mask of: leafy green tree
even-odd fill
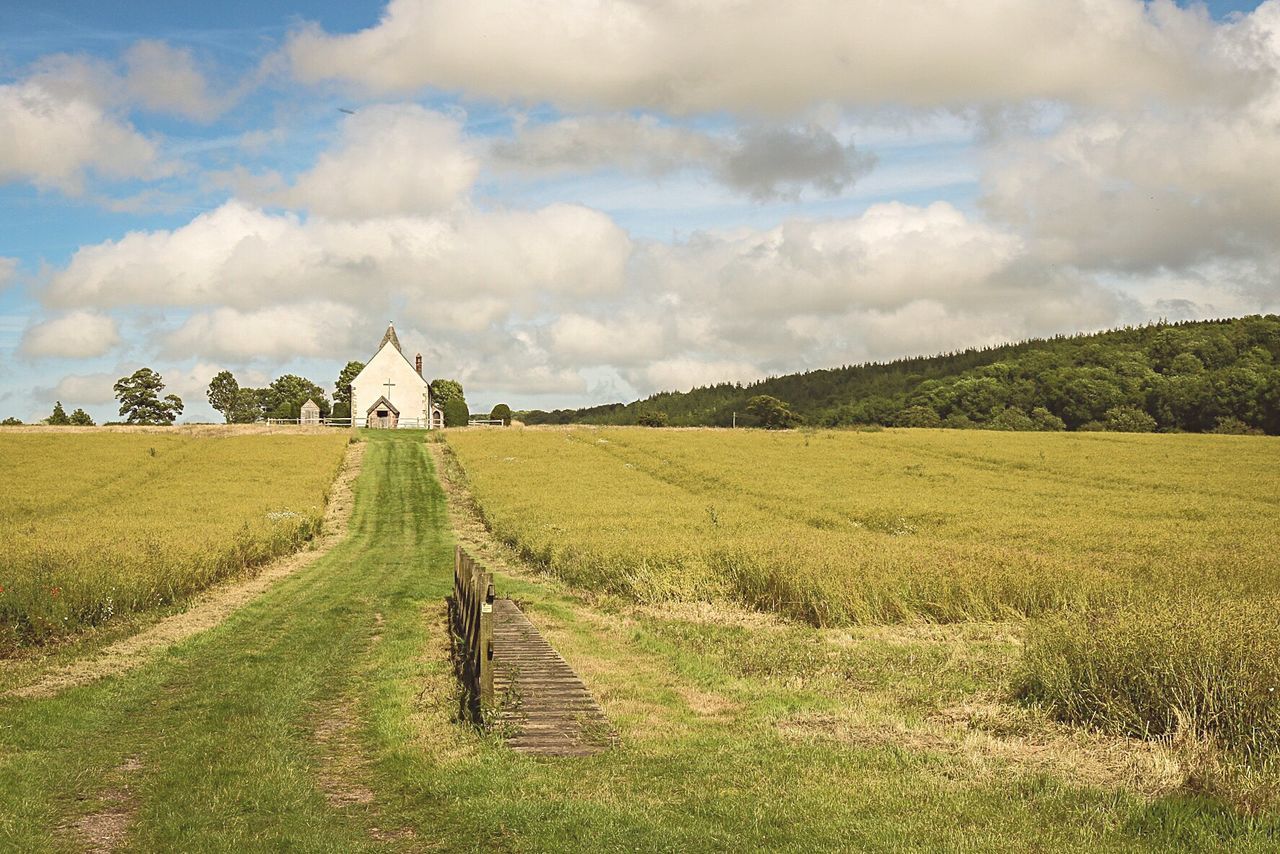
[[[20,426],[24,424],[20,419],[13,417],[7,417],[0,422],[0,426]]]
[[[668,417],[666,412],[654,409],[641,411],[637,419],[637,424],[641,426],[658,428],[667,426],[668,422]]]
[[[207,397],[212,408],[222,414],[226,423],[233,423],[233,415],[236,404],[240,396],[240,386],[232,373],[228,370],[223,370],[214,376],[210,382],[207,392]]]
[[[158,394],[165,388],[161,375],[144,366],[129,376],[119,379],[114,385],[115,396],[120,403],[119,414],[126,417],[126,424],[171,425],[183,411],[183,402],[178,396],[170,394],[161,399]]]
[[[322,417],[327,417],[330,413],[330,403],[323,389],[309,379],[295,375],[283,375],[275,380],[265,389],[259,390],[259,403],[265,417],[280,419],[295,419],[299,417],[302,405],[310,399],[317,403]]]
[[[82,408],[77,408],[69,415],[69,423],[74,426],[96,426],[92,417]]]
[[[1105,414],[1104,424],[1106,431],[1139,433],[1154,432],[1157,427],[1157,423],[1154,418],[1144,411],[1132,406],[1119,406],[1109,409]]]
[[[1040,431],[1062,431],[1066,429],[1065,423],[1062,419],[1055,415],[1043,406],[1039,406],[1032,409],[1030,413],[1030,418],[1033,424],[1033,429]]]
[[[918,428],[939,428],[943,426],[943,421],[939,414],[931,407],[922,405],[918,405],[904,408],[894,419],[894,426]],[[968,418],[967,414],[961,412],[956,414]]]
[[[51,415],[45,419],[45,424],[56,426],[66,426],[72,424],[60,401],[56,401]]]
[[[490,420],[499,420],[505,425],[510,425],[512,418],[512,411],[508,405],[504,403],[499,403],[491,411],[489,416]]]
[[[986,425],[990,429],[1002,431],[1032,431],[1036,429],[1036,425],[1030,416],[1020,409],[1009,407],[996,413]]]
[[[336,417],[350,417],[351,392],[350,388],[354,378],[365,368],[365,363],[353,360],[348,362],[340,372],[335,383],[335,388],[333,396],[334,408],[333,412]],[[341,405],[341,412],[338,411]]]
[[[240,388],[230,410],[226,414],[229,423],[240,424],[253,423],[259,420],[262,415],[261,398],[261,390],[246,388]]]
[[[458,398],[454,398],[447,401],[442,407],[446,427],[452,427],[467,426],[469,419],[469,412],[465,400]]]
[[[767,429],[790,429],[802,423],[802,419],[789,408],[788,404],[777,398],[767,395],[757,395],[748,400],[746,408],[747,413],[755,420],[757,426]]]
[[[942,422],[941,426],[950,429],[973,429],[979,426],[976,422],[963,413],[955,412],[947,416]]]
[[[437,378],[430,382],[429,389],[432,400],[443,408],[451,400],[466,400],[461,384],[454,380]]]

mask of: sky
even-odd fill
[[[426,375],[461,380],[473,410],[583,406],[713,383],[1148,322],[1280,311],[1280,0],[1194,3],[1127,0],[416,0],[317,2],[5,2],[0,19],[0,417],[45,418],[56,400],[104,420],[117,417],[112,383],[148,365],[187,403],[183,420],[217,420],[204,395],[211,376],[227,368],[246,386],[294,372],[329,389],[346,361],[368,359],[393,319],[406,354],[423,353]]]

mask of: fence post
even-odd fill
[[[493,692],[493,670],[492,666],[493,650],[493,604],[495,596],[492,573],[484,571],[481,575],[481,586],[476,590],[483,596],[480,600],[479,642],[476,647],[479,658],[479,693],[482,704],[492,704],[494,699]]]

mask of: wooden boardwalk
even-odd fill
[[[493,603],[493,686],[497,709],[497,725],[506,735],[506,745],[517,751],[529,754],[556,756],[579,756],[597,753],[609,747],[614,737],[605,715],[584,684],[563,659],[510,599],[496,599]]]

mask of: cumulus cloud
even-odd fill
[[[796,198],[807,187],[832,196],[851,186],[871,169],[876,158],[858,151],[852,143],[842,143],[832,132],[820,127],[751,126],[734,134],[712,134],[664,124],[651,116],[612,115],[575,117],[541,124],[522,126],[512,138],[498,140],[490,150],[496,166],[529,171],[584,171],[612,168],[659,177],[687,169],[704,170],[730,188],[760,200],[782,197]]]
[[[480,163],[461,138],[461,126],[457,120],[412,104],[367,106],[344,120],[341,141],[335,150],[324,153],[312,169],[297,178],[292,187],[274,196],[278,202],[326,216],[345,218],[364,218],[387,215],[432,213],[447,210],[463,200],[474,182]]]
[[[117,321],[113,317],[88,311],[76,311],[30,327],[24,332],[19,350],[26,355],[36,357],[84,358],[102,356],[121,342]]]
[[[284,361],[295,357],[328,355],[334,352],[350,351],[357,344],[351,332],[358,327],[359,313],[354,307],[327,302],[317,302],[271,307],[250,312],[223,308],[192,315],[181,326],[166,337],[163,347],[164,356],[182,358],[192,355],[235,360],[266,359]]]
[[[1273,248],[1280,198],[1273,190],[1280,180],[1280,4],[1273,1],[1226,29],[1222,35],[1253,66],[1267,70],[1268,86],[1252,90],[1244,103],[1205,103],[1177,110],[1149,106],[1108,112],[1072,110],[1051,133],[1011,133],[998,138],[988,151],[984,202],[987,212],[1027,233],[1047,259],[1099,269],[1154,272],[1164,268],[1186,269],[1217,258],[1252,258]]]
[[[125,72],[120,83],[128,100],[152,111],[169,113],[200,120],[210,120],[224,111],[238,97],[234,92],[215,96],[190,50],[173,47],[163,42],[154,40],[142,40],[133,44],[124,55]]]
[[[1213,25],[1202,8],[1182,9],[1169,0],[1063,0],[1053,3],[1010,3],[999,0],[947,3],[913,0],[876,4],[851,4],[837,0],[807,0],[782,6],[768,0],[656,0],[579,0],[551,5],[528,0],[498,4],[469,0],[392,0],[378,25],[350,35],[330,35],[313,26],[294,34],[287,48],[296,75],[304,81],[346,80],[375,92],[413,92],[428,86],[501,100],[616,109],[655,109],[682,114],[721,111],[785,114],[828,102],[848,105],[898,103],[918,107],[1049,99],[1085,104],[1116,104],[1157,96],[1181,102],[1213,91],[1229,63],[1213,49]]]
[[[138,305],[259,307],[266,303],[322,297],[368,306],[392,291],[426,300],[491,295],[536,302],[540,294],[590,294],[618,289],[631,244],[625,233],[604,214],[574,205],[553,205],[533,211],[463,212],[453,218],[395,217],[357,221],[304,220],[290,213],[273,214],[234,200],[173,231],[132,232],[121,239],[79,249],[66,267],[54,274],[45,296],[56,305]]]
[[[73,406],[95,406],[109,403],[115,399],[113,386],[120,375],[108,373],[95,373],[91,374],[76,374],[65,376],[50,390],[39,390],[42,398],[61,400]]]
[[[688,356],[658,360],[640,368],[624,370],[623,375],[632,386],[647,393],[663,391],[687,391],[696,387],[713,385],[726,382],[739,382],[746,383],[763,378],[766,374],[752,363]]]
[[[133,178],[154,177],[166,171],[160,164],[156,145],[126,122],[115,117],[94,101],[73,93],[56,91],[34,80],[0,86],[0,181],[28,180],[40,187],[54,188],[69,194],[80,194],[83,190],[86,171],[108,178]]]

